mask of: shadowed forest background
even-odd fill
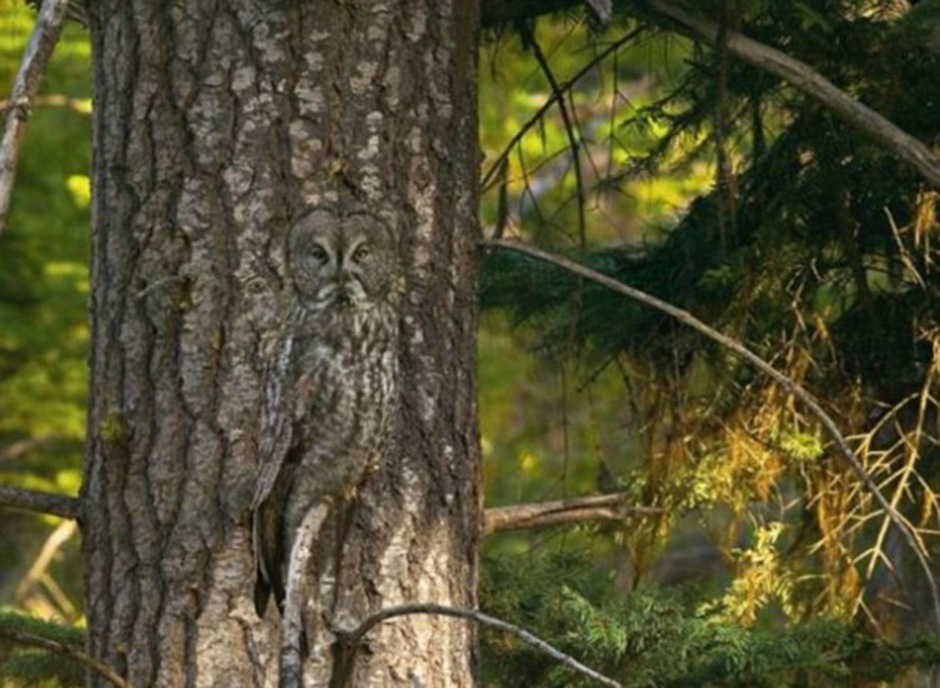
[[[571,523],[487,534],[484,550],[480,608],[532,631],[627,686],[915,686],[927,680],[926,668],[940,660],[930,592],[910,550],[807,412],[788,393],[728,352],[664,315],[523,255],[487,254],[480,285],[479,376],[486,507],[496,507],[607,494],[603,508],[586,508]],[[748,347],[817,396],[890,502],[916,528],[926,555],[936,562],[940,527],[940,305],[938,191],[890,153],[795,89],[719,50],[697,45],[638,3],[621,3],[609,25],[599,28],[582,9],[484,33],[479,70],[483,233],[521,240],[560,253],[680,307]],[[87,321],[91,82],[88,34],[71,22],[54,53],[22,150],[9,223],[0,241],[0,484],[75,494],[81,482],[89,335]],[[798,58],[936,151],[940,138],[940,1],[716,0],[689,4],[689,9]],[[0,621],[27,624],[21,612],[68,628],[83,626],[80,551],[74,522],[0,510]],[[483,686],[575,686],[589,683],[506,635],[483,631]],[[80,684],[81,671],[32,651],[0,644],[0,680]],[[0,0],[0,95],[9,92],[35,13],[19,0]],[[36,625],[36,633],[79,633]]]

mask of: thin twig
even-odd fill
[[[28,571],[18,584],[16,589],[15,598],[18,602],[27,595],[34,584],[40,581],[46,573],[54,557],[60,549],[75,533],[78,524],[73,520],[66,520],[59,524],[47,538],[35,560]]]
[[[13,443],[4,448],[0,453],[0,463],[11,462],[19,459],[36,449],[51,443],[63,439],[63,435],[59,433],[51,433],[35,437],[30,437]]]
[[[65,495],[0,485],[0,506],[4,506],[38,513],[49,514],[69,519],[77,519],[79,512],[79,499]]]
[[[44,0],[33,31],[27,46],[9,98],[9,106],[3,135],[0,141],[0,235],[4,228],[9,209],[18,155],[29,112],[29,104],[35,96],[58,37],[69,0]]]
[[[927,146],[901,129],[879,113],[854,99],[806,64],[778,50],[736,32],[728,31],[723,44],[728,52],[757,67],[781,78],[800,90],[816,99],[846,121],[864,131],[913,167],[935,188],[940,188],[940,162]],[[715,47],[719,42],[720,28],[714,22],[693,16],[682,9],[662,0],[650,0],[649,5],[653,10],[670,18],[686,29],[694,37]]]
[[[0,637],[14,643],[40,648],[55,653],[62,655],[89,668],[111,683],[119,688],[128,688],[128,683],[110,667],[86,654],[77,648],[65,643],[56,641],[0,626]]]
[[[940,632],[940,593],[922,544],[913,528],[907,520],[887,499],[856,456],[833,419],[812,395],[792,379],[777,370],[738,341],[730,338],[707,325],[688,312],[596,271],[562,257],[516,242],[500,240],[480,242],[485,246],[517,252],[564,269],[575,274],[591,280],[618,293],[663,312],[704,335],[741,357],[768,376],[805,405],[810,412],[816,417],[856,476],[899,530],[908,545],[914,553],[928,581],[933,604],[936,628]]]
[[[523,24],[527,39],[539,66],[550,85],[560,112],[568,142],[575,177],[578,219],[578,236],[579,256],[583,261],[586,250],[586,199],[583,172],[581,162],[581,138],[575,131],[573,118],[574,110],[569,114],[564,95],[543,51],[528,26]],[[569,431],[567,378],[568,366],[577,336],[578,324],[582,315],[583,305],[584,279],[580,279],[573,302],[573,314],[569,330],[568,343],[560,362],[560,367],[562,390],[562,427],[564,439],[564,464],[562,474],[563,487],[567,490],[567,482],[569,459]]]
[[[485,510],[484,521],[484,534],[488,535],[497,532],[522,529],[536,528],[554,525],[600,521],[623,521],[627,515],[657,513],[662,511],[658,507],[632,506],[623,503],[632,496],[626,493],[615,493],[528,504],[522,504],[500,507],[492,507]]]
[[[551,95],[533,115],[515,134],[484,175],[481,186],[486,188],[513,149],[530,129],[536,124],[564,93],[568,91],[608,56],[613,53],[645,31],[647,27],[639,27],[618,39],[598,54],[569,79],[558,84],[558,89],[553,91]]]
[[[63,94],[38,95],[30,101],[23,100],[19,102],[15,102],[8,100],[0,101],[0,114],[16,107],[25,107],[34,108],[39,107],[62,108],[68,109],[82,115],[87,115],[91,113],[92,109],[92,100],[89,98],[79,98],[70,96]]]
[[[622,688],[622,684],[588,667],[522,628],[500,619],[478,611],[437,604],[419,603],[399,605],[378,611],[364,620],[355,629],[338,632],[337,650],[342,653],[343,665],[350,668],[357,648],[367,633],[379,624],[396,617],[411,615],[438,615],[465,619],[513,634],[531,646],[602,685],[612,688]]]
[[[571,115],[565,102],[564,94],[559,83],[555,77],[546,57],[531,31],[526,27],[529,42],[536,60],[550,86],[561,115],[565,132],[569,142],[569,147],[575,176],[578,205],[578,214],[579,246],[582,253],[585,249],[586,235],[586,224],[585,211],[586,199],[584,188],[583,172],[580,159],[581,142],[575,131]]]

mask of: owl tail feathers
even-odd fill
[[[282,615],[284,608],[285,591],[283,585],[277,580],[269,580],[262,570],[258,570],[255,583],[254,592],[254,603],[256,612],[259,618],[264,618],[272,592],[279,611]]]
[[[259,571],[255,582],[254,591],[254,604],[256,612],[259,618],[264,618],[271,592],[271,586],[263,577]]]
[[[264,618],[269,598],[273,592],[279,610],[283,612],[285,593],[285,587],[278,563],[280,558],[277,515],[269,502],[264,502],[254,511],[252,527],[252,542],[254,553],[256,577],[254,591],[254,605],[259,618]]]

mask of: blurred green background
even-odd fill
[[[0,483],[76,495],[81,481],[81,457],[86,410],[88,345],[89,175],[91,154],[90,47],[87,32],[75,24],[65,27],[41,92],[46,96],[65,96],[33,109],[20,157],[12,205],[0,252]],[[78,543],[70,524],[5,510],[0,516],[0,599],[42,616],[74,621],[81,615],[81,579]],[[0,93],[6,98],[33,24],[34,13],[21,2],[0,0]],[[43,571],[32,569],[47,543],[61,543]]]
[[[604,493],[623,493],[624,503],[656,508],[655,514],[490,536],[486,539],[481,606],[541,633],[629,685],[918,685],[923,676],[906,668],[933,663],[936,647],[920,643],[929,615],[928,595],[912,559],[823,437],[816,420],[754,371],[666,317],[519,256],[490,255],[484,263],[478,371],[486,505],[499,506]],[[684,308],[747,345],[820,396],[888,496],[918,529],[929,553],[936,548],[940,349],[940,276],[935,268],[938,196],[904,165],[792,88],[718,51],[694,45],[638,3],[621,2],[611,25],[599,32],[580,9],[484,34],[479,70],[484,232],[525,240],[568,255]],[[9,225],[0,239],[0,483],[75,494],[80,482],[86,396],[90,133],[89,43],[86,31],[70,23],[55,53],[22,150]],[[937,150],[940,122],[940,2],[707,0],[688,9],[728,20],[728,28],[785,48]],[[81,625],[81,564],[74,526],[60,520],[0,510],[0,603],[57,622]],[[499,633],[484,633],[484,685],[579,685],[577,679]],[[0,94],[7,94],[32,25],[33,13],[19,0],[0,0]],[[560,85],[585,72],[563,100],[573,131],[556,105],[531,122],[553,92],[538,52]]]

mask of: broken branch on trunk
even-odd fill
[[[512,634],[531,646],[595,681],[610,688],[622,688],[622,684],[601,674],[554,647],[525,629],[500,619],[478,611],[437,604],[418,603],[396,606],[381,610],[366,618],[354,629],[336,632],[337,640],[334,649],[337,655],[337,664],[343,667],[351,668],[358,648],[365,636],[376,626],[393,618],[415,614],[446,616],[465,619]]]
[[[500,507],[492,507],[485,510],[484,534],[488,535],[496,532],[592,522],[623,522],[628,516],[660,513],[661,509],[654,507],[625,505],[630,495],[623,493],[615,493],[528,504],[523,504]]]
[[[615,279],[568,259],[518,242],[502,240],[481,241],[483,246],[516,252],[563,269],[664,313],[704,335],[745,360],[773,380],[802,403],[819,422],[834,444],[838,452],[887,517],[897,528],[917,559],[927,580],[933,604],[935,626],[940,632],[940,595],[923,543],[914,527],[889,501],[858,459],[834,420],[811,394],[795,381],[779,371],[741,343],[717,331],[686,311]]]
[[[45,514],[53,515],[69,519],[77,519],[79,512],[79,499],[70,496],[7,486],[0,486],[0,505],[16,509]]]

